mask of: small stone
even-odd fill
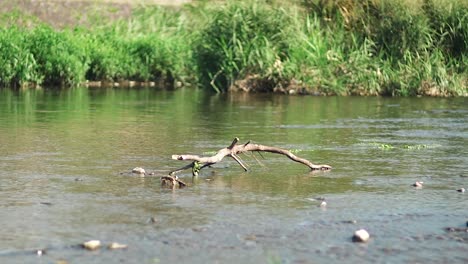
[[[140,167],[137,167],[133,169],[132,172],[133,173],[137,174],[141,174],[144,175],[146,173],[144,169]]]
[[[255,241],[257,239],[256,235],[252,234],[251,235],[247,235],[244,239],[246,240]]]
[[[362,229],[355,231],[355,232],[352,238],[353,242],[366,242],[368,241],[370,237],[369,233],[365,230],[363,229]]]
[[[461,188],[456,191],[463,193],[465,192],[465,188]]]
[[[150,217],[147,221],[147,223],[158,223],[159,221],[154,217]]]
[[[107,247],[110,249],[124,249],[128,248],[128,246],[124,244],[116,243],[118,242],[114,242],[112,243]]]
[[[95,250],[100,247],[101,243],[99,240],[89,240],[91,241],[84,242],[83,245],[84,248],[90,250]]]
[[[411,186],[418,188],[422,188],[423,184],[423,182],[421,181],[417,181]]]

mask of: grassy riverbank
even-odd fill
[[[58,25],[46,19],[39,20],[36,15],[26,14],[21,9],[1,15],[0,50],[0,82],[1,86],[44,85],[77,85],[85,81],[112,81],[127,80],[161,82],[172,86],[176,83],[198,84],[214,91],[240,90],[297,93],[353,95],[388,95],[401,96],[422,95],[445,96],[468,96],[468,4],[460,0],[440,0],[406,1],[372,0],[359,2],[348,0],[304,0],[292,5],[283,2],[247,1],[218,2],[205,1],[177,7],[165,7],[148,4],[131,7],[130,11],[118,5],[104,12],[100,9],[88,10],[86,19],[71,21],[66,25]]]

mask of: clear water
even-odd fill
[[[468,192],[461,193],[455,190],[468,187],[468,99],[345,97],[310,97],[248,94],[214,95],[195,90],[162,91],[150,89],[81,89],[0,91],[0,263],[7,263],[150,263],[331,263],[335,262],[398,263],[468,263],[468,232],[446,232],[445,227],[465,228],[468,220]],[[275,154],[256,155],[260,163],[248,155],[241,158],[250,165],[250,172],[244,172],[234,161],[227,159],[213,168],[204,169],[198,178],[192,179],[189,170],[179,176],[189,184],[189,188],[174,190],[160,188],[159,176],[187,163],[171,160],[171,154],[207,154],[229,145],[234,137],[292,150],[315,163],[333,165],[332,172],[310,173],[306,167]],[[76,245],[96,238],[105,245],[116,242],[128,245],[128,249],[87,251]],[[364,227],[372,236],[366,245],[351,242],[352,233]],[[131,176],[131,169],[138,166],[155,173],[153,177]],[[416,189],[410,185],[416,181],[424,181],[424,188]],[[325,198],[328,206],[320,207],[317,197]],[[37,249],[46,249],[46,254],[37,256]]]

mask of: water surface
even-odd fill
[[[0,263],[55,263],[62,260],[72,263],[317,263],[344,262],[393,263],[468,263],[468,233],[444,231],[446,227],[466,228],[468,217],[468,194],[455,191],[462,187],[468,188],[468,104],[466,99],[350,97],[311,97],[252,94],[214,95],[195,90],[162,91],[153,89],[77,89],[57,90],[0,91],[0,224],[2,231],[0,242]],[[178,190],[161,189],[159,177],[187,163],[170,160],[172,154],[206,154],[229,145],[233,137],[292,150],[297,155],[318,164],[333,165],[332,172],[312,173],[304,166],[279,155],[269,154],[242,157],[251,169],[245,173],[234,161],[227,159],[213,168],[205,169],[198,178],[192,179],[189,170],[179,176],[191,186]],[[75,246],[90,239],[127,244],[129,249],[112,251],[104,248],[91,253]],[[351,235],[359,228],[367,229],[372,237],[368,244],[351,243]],[[137,165],[156,174],[152,177],[131,176],[130,170]],[[419,189],[409,186],[416,181],[424,181],[424,187]],[[327,207],[319,207],[319,197],[326,198]],[[34,250],[47,249],[46,255],[37,256]]]

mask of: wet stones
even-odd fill
[[[369,233],[364,229],[360,229],[360,230],[355,231],[353,237],[352,236],[352,241],[355,242],[364,243],[368,241],[370,237]]]
[[[99,249],[101,246],[101,242],[98,240],[89,240],[91,241],[84,242],[81,246],[85,249],[92,251]],[[113,242],[106,247],[111,250],[120,249],[124,249],[128,248],[128,246],[124,244],[122,244],[115,242]]]
[[[161,185],[162,187],[171,188],[181,188],[186,187],[186,185],[183,181],[179,180],[177,176],[164,176],[162,177],[161,178]]]

